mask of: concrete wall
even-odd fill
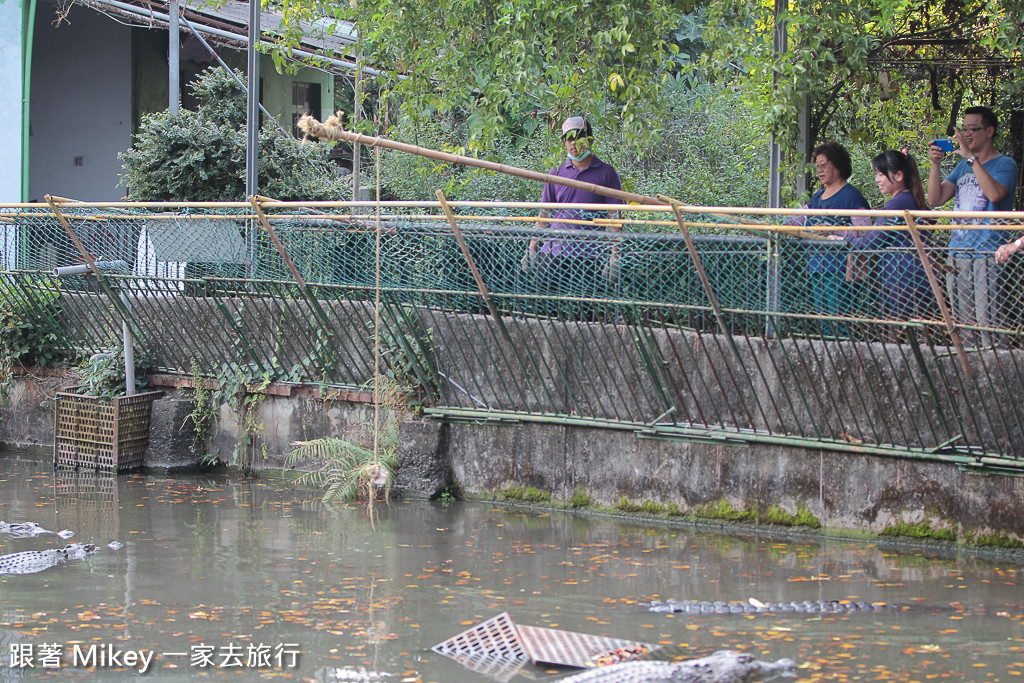
[[[39,200],[47,193],[76,199],[102,201],[121,199],[125,189],[116,187],[122,166],[116,155],[130,146],[132,120],[131,99],[131,29],[86,8],[71,4],[67,20],[54,27],[56,4],[41,1],[37,11],[33,55],[30,155],[30,199]]]
[[[680,513],[708,514],[700,508],[726,502],[735,510],[780,508],[792,515],[803,509],[819,521],[825,533],[878,533],[899,523],[918,524],[925,529],[953,532],[959,541],[971,544],[984,534],[1012,543],[1024,540],[1024,479],[1017,476],[967,470],[948,462],[777,446],[726,445],[643,438],[634,433],[607,429],[529,423],[457,424],[407,418],[400,426],[398,489],[432,497],[449,488],[480,496],[499,495],[511,488],[530,487],[550,494],[554,503],[567,503],[576,492],[585,492],[593,503],[615,507],[623,498],[635,504],[675,505]],[[257,406],[260,429],[253,467],[283,467],[293,442],[329,435],[357,438],[364,433],[359,425],[373,414],[364,396],[324,403],[312,388],[278,387]],[[0,445],[53,448],[53,397],[57,387],[74,383],[74,377],[18,377],[12,401],[0,407]],[[198,456],[188,418],[192,408],[187,392],[163,385],[166,396],[155,402],[147,464],[158,466],[187,466]],[[216,434],[202,451],[216,451],[223,460],[230,461],[240,434],[236,414],[222,406]],[[167,376],[159,383],[174,384]]]
[[[167,37],[165,29],[129,28],[88,8],[71,4],[67,19],[54,26],[57,4],[43,0],[37,10],[33,52],[29,199],[41,200],[45,193],[91,201],[120,200],[127,190],[117,185],[122,169],[118,154],[131,147],[131,136],[144,114],[168,108]],[[263,104],[287,129],[291,128],[292,82],[315,82],[321,85],[321,109],[312,113],[322,119],[334,112],[334,76],[314,69],[303,68],[296,74],[278,74],[270,56],[261,56]],[[5,97],[0,105],[6,126],[0,127],[0,148],[10,163],[0,165],[0,201],[20,201],[20,97]],[[0,85],[6,93],[21,92],[21,45],[14,31],[6,31],[0,43]],[[213,61],[209,55],[193,48],[182,56],[181,96],[184,107],[190,105],[189,80]],[[0,17],[8,17],[11,25],[20,25],[21,11],[18,3],[0,2]],[[224,49],[224,60],[245,72],[245,52]]]
[[[352,394],[349,399],[322,401],[313,387],[275,386],[263,394],[256,413],[256,460],[251,463],[255,468],[285,468],[287,455],[294,447],[294,442],[316,439],[325,435],[357,440],[365,436],[364,421],[372,419],[373,409],[362,394]],[[197,444],[190,414],[194,410],[189,387],[179,388],[182,378],[167,376],[152,377],[149,390],[162,391],[164,395],[152,403],[150,442],[146,457],[147,465],[157,467],[191,466],[199,456],[214,452],[223,462],[231,463],[241,430],[237,414],[226,405],[220,407],[207,444]],[[0,446],[52,450],[54,441],[54,400],[58,392],[77,384],[77,376],[68,371],[16,376],[11,399],[5,404],[0,404]]]
[[[445,424],[405,425],[402,436],[402,462],[411,466],[399,474],[399,482],[435,491],[440,484],[454,484],[470,494],[494,494],[516,487],[530,487],[551,494],[553,502],[568,503],[576,491],[584,491],[594,503],[614,507],[624,498],[634,504],[650,502],[665,506],[674,505],[682,512],[694,512],[723,500],[736,510],[777,506],[794,515],[804,506],[825,529],[878,533],[897,524],[919,524],[935,530],[953,530],[959,540],[969,541],[983,533],[1024,540],[1024,478],[965,470],[952,463],[767,445],[733,446],[640,438],[631,433],[602,429],[526,423],[496,425]],[[424,475],[420,467],[434,466],[434,475]]]
[[[0,26],[6,27],[0,32],[0,91],[5,95],[0,100],[0,165],[0,202],[18,202],[24,199],[21,195],[23,94],[22,87],[24,38],[21,28],[23,24],[23,13],[26,0],[19,2],[7,0],[0,2]]]

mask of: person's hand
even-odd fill
[[[933,165],[941,164],[946,154],[942,149],[934,145],[929,145],[928,154],[930,160]]]
[[[955,137],[959,147],[952,152],[959,155],[964,159],[969,158],[973,154],[970,150],[963,136],[963,130],[959,128],[954,128],[956,133]]]
[[[998,248],[995,254],[995,260],[997,264],[1002,265],[1008,262],[1013,255],[1021,249],[1018,239],[1017,241],[1002,245]]]

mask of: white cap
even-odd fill
[[[584,130],[586,127],[586,123],[584,117],[580,116],[574,116],[566,119],[563,123],[561,129],[563,136],[573,130]]]

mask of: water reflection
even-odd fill
[[[155,652],[147,677],[157,680],[184,680],[198,676],[289,677],[308,680],[436,681],[446,683],[487,680],[430,651],[431,646],[505,610],[519,623],[659,644],[659,656],[688,658],[731,647],[771,660],[789,656],[801,664],[800,680],[920,680],[926,677],[968,681],[1001,680],[1024,673],[1018,564],[925,550],[902,552],[871,543],[713,533],[690,526],[648,528],[629,521],[468,503],[448,506],[410,500],[375,506],[373,519],[359,506],[324,507],[315,492],[296,491],[269,479],[233,480],[212,476],[93,476],[52,470],[48,461],[9,454],[0,456],[0,519],[76,531],[72,540],[99,545],[96,555],[35,574],[0,576],[0,680],[43,677],[119,679],[134,675],[137,666],[94,666],[73,657],[94,645],[125,652]],[[669,615],[648,613],[641,604],[652,599],[741,600],[753,597],[765,602],[843,599],[911,603],[912,611],[823,615]],[[22,539],[0,535],[0,554],[62,546],[68,542],[53,535]],[[39,648],[47,643],[60,646],[59,668],[44,667]],[[557,678],[558,672],[534,668],[524,671],[537,678]],[[35,654],[32,668],[16,657]]]

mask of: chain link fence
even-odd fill
[[[948,454],[974,465],[993,457],[1014,460],[1024,449],[1021,255],[997,263],[996,249],[1022,235],[1024,214],[986,214],[787,211],[681,207],[624,205],[609,216],[602,206],[575,205],[577,218],[548,219],[560,206],[534,204],[462,203],[262,203],[186,205],[86,204],[0,206],[0,299],[31,312],[69,357],[108,349],[119,341],[122,321],[128,321],[140,357],[159,371],[269,381],[361,387],[379,366],[413,391],[414,401],[449,418],[533,419],[605,425],[664,435]]]

